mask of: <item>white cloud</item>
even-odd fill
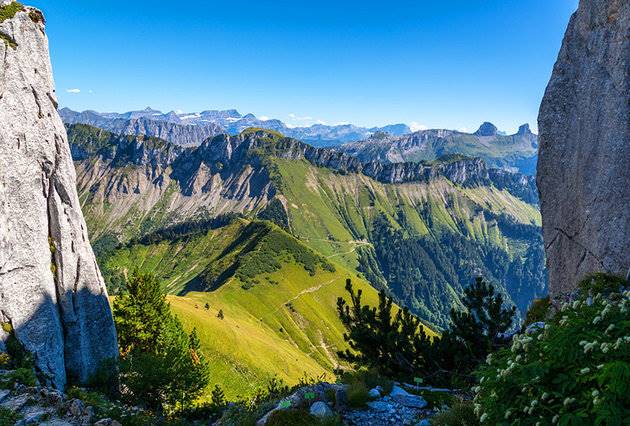
[[[270,119],[270,117],[266,116],[262,115],[264,116],[257,117],[260,118],[258,119],[262,121],[266,121]]]
[[[88,90],[89,95],[90,94],[93,94],[94,93],[92,89]]]
[[[76,88],[69,88],[71,89],[67,89],[66,92],[72,94],[78,94],[82,91],[80,89]]]
[[[428,128],[429,127],[425,125],[414,121],[409,124],[409,128],[414,132],[418,131],[427,130]]]

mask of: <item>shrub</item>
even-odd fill
[[[440,412],[431,419],[431,426],[476,426],[480,424],[474,412],[473,402],[460,400],[460,401],[454,403],[449,409]]]
[[[524,329],[531,324],[537,322],[545,320],[549,314],[551,306],[550,296],[546,296],[548,297],[533,300],[527,312],[522,328]]]
[[[0,426],[13,426],[20,420],[21,416],[15,412],[9,409],[0,406]]]
[[[32,368],[17,368],[16,370],[12,371],[7,375],[5,377],[5,383],[10,389],[15,384],[19,383],[28,386],[35,386],[37,383],[37,379],[35,374]]]
[[[347,393],[347,401],[349,406],[355,408],[361,408],[365,406],[370,399],[369,396],[367,387],[363,382],[357,381],[352,383],[348,384]]]
[[[378,386],[382,387],[384,393],[390,393],[393,387],[393,381],[387,377],[383,375],[375,368],[367,369],[363,368],[358,370],[340,373],[340,380],[344,383],[363,383],[368,389],[372,389]]]
[[[506,348],[488,358],[488,364],[479,371],[480,385],[477,389],[476,408],[482,423],[502,425],[528,425],[538,422],[566,425],[590,425],[594,424],[621,425],[623,419],[630,419],[630,291],[619,288],[625,281],[600,275],[596,280],[596,285],[589,287],[589,291],[582,291],[578,300],[563,305],[561,310],[540,330],[515,336],[510,349]]]
[[[287,409],[285,410],[278,410],[272,413],[269,417],[266,425],[271,426],[285,426],[289,425],[294,426],[312,426],[317,424],[317,419],[309,414],[306,410],[292,409]]]
[[[6,20],[11,19],[19,12],[23,10],[24,6],[20,3],[15,1],[7,5],[0,7],[0,23]]]
[[[495,293],[494,288],[479,277],[471,287],[466,288],[462,301],[466,310],[460,311],[455,309],[451,310],[451,328],[439,338],[432,339],[428,337],[420,320],[406,309],[395,310],[392,299],[383,292],[379,293],[379,307],[362,306],[362,292],[353,290],[351,281],[347,280],[346,289],[350,296],[350,303],[338,297],[337,307],[340,319],[348,331],[344,336],[351,349],[338,353],[339,357],[359,367],[377,368],[381,374],[392,377],[405,378],[422,375],[434,383],[447,383],[458,386],[472,381],[471,372],[484,360],[488,353],[506,343],[501,337],[511,326],[515,312],[515,307],[505,307],[501,294]]]

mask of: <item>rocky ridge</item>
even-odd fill
[[[499,133],[496,127],[491,123],[486,122],[480,126],[479,130],[471,134],[459,131],[443,129],[435,129],[423,130],[400,136],[379,132],[364,140],[345,144],[338,148],[342,152],[357,157],[363,162],[376,161],[387,163],[393,163],[427,161],[431,161],[449,154],[461,154],[471,157],[483,158],[490,167],[507,169],[529,175],[534,175],[537,150],[537,136],[533,134],[527,124],[520,126],[518,132],[512,135],[506,135]]]
[[[62,390],[68,381],[85,382],[104,361],[117,356],[116,335],[104,283],[91,248],[75,185],[75,173],[64,127],[56,111],[57,105],[43,16],[37,9],[23,7],[8,0],[0,0],[0,7],[17,13],[0,23],[0,33],[5,35],[0,42],[0,320],[3,326],[0,335],[0,351],[4,346],[4,341],[14,335],[33,356],[40,379]]]
[[[393,135],[402,135],[411,131],[407,125],[399,124],[368,128],[347,124],[329,125],[323,124],[295,127],[276,119],[259,118],[252,114],[242,115],[235,110],[210,110],[197,113],[179,113],[172,111],[166,114],[148,107],[143,110],[120,113],[101,113],[94,111],[75,112],[67,108],[60,108],[59,112],[65,124],[87,124],[102,128],[117,134],[136,135],[143,135],[157,137],[182,146],[197,146],[209,137],[223,133],[235,135],[250,127],[257,127],[280,132],[288,136],[296,138],[318,146],[330,146],[363,139],[377,132],[387,132]]]

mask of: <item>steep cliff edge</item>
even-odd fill
[[[33,355],[42,378],[60,389],[69,381],[80,382],[87,380],[105,359],[117,357],[116,335],[107,298],[107,293],[90,245],[75,186],[76,177],[64,127],[58,113],[43,17],[39,11],[4,0],[0,0],[4,18],[0,24],[0,322],[11,324],[16,336]]]
[[[537,182],[540,193],[544,235],[549,273],[549,292],[554,296],[571,291],[584,274],[595,271],[604,271],[625,276],[630,266],[630,4],[627,0],[581,0],[577,11],[571,19],[563,43],[541,106],[539,117],[540,145]]]

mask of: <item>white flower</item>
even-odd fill
[[[511,415],[511,410],[507,410],[505,413],[504,418],[505,419],[507,420]]]
[[[541,397],[542,400],[546,400],[549,396],[550,395],[546,392],[545,391]]]
[[[487,413],[483,413],[483,414],[480,418],[480,422],[482,423],[487,419],[488,415]]]
[[[559,419],[559,415],[555,415],[552,419],[552,424],[553,424],[557,423]]]
[[[531,404],[531,407],[535,407],[538,403],[539,402],[535,399],[531,402],[530,406]]]
[[[598,324],[601,320],[602,318],[600,316],[596,316],[593,320],[592,322],[594,325]]]
[[[587,374],[591,371],[590,368],[586,367],[587,368],[584,368],[580,370],[581,374]]]
[[[610,324],[607,328],[605,332],[608,333],[612,331],[615,327],[615,325],[614,324]]]
[[[593,390],[592,392],[592,396],[595,397],[599,396],[599,391],[597,390]]]

